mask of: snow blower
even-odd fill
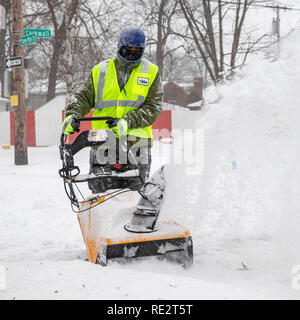
[[[126,193],[130,194],[131,202],[135,200],[137,193],[128,188],[114,189],[84,197],[77,184],[90,181],[95,179],[100,180],[107,177],[125,182],[122,186],[126,185],[126,179],[140,176],[138,164],[133,170],[119,171],[120,164],[112,164],[110,172],[99,171],[81,175],[79,167],[74,165],[74,156],[85,147],[103,147],[112,137],[116,140],[114,133],[109,129],[82,131],[72,143],[66,143],[66,136],[61,136],[60,154],[63,168],[59,170],[59,174],[63,179],[65,191],[71,203],[72,210],[76,213],[87,250],[88,260],[93,263],[97,263],[106,266],[109,260],[128,261],[133,258],[138,258],[154,256],[178,263],[186,267],[193,264],[193,249],[192,240],[189,230],[174,221],[157,221],[164,198],[165,187],[164,166],[154,173],[152,177],[145,181],[138,191],[140,199],[135,207],[124,210],[117,205],[117,212],[115,204],[108,200],[117,200]],[[77,118],[77,128],[81,121],[102,121],[114,119],[110,117]],[[82,197],[82,201],[78,201],[78,193]]]

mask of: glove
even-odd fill
[[[107,122],[105,123],[108,124],[108,128],[110,128],[116,135],[116,136],[120,137],[121,136],[126,135],[128,128],[128,126],[126,120],[122,119],[113,119],[105,121]]]
[[[79,122],[76,122],[76,121],[78,118],[78,116],[74,114],[72,115],[70,115],[65,118],[62,125],[62,131],[64,135],[68,135],[74,133],[74,131],[78,132],[79,130]]]

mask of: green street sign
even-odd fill
[[[24,36],[34,35],[37,38],[51,38],[51,31],[47,29],[24,29]]]
[[[30,36],[25,36],[20,38],[20,40],[21,46],[22,46],[34,43],[36,40],[36,39],[35,35],[28,35]]]

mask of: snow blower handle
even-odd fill
[[[74,121],[78,129],[77,132],[81,131],[80,130],[79,128],[80,126],[80,122],[87,121],[112,121],[116,119],[120,120],[118,119],[120,118],[108,117],[85,117],[83,118],[75,118]]]
[[[86,117],[82,118],[75,118],[74,121],[77,125],[78,130],[75,130],[78,132],[79,130],[80,122],[87,121],[104,121],[117,119],[119,118],[109,117]],[[61,136],[61,145],[64,145],[65,141],[65,137],[66,137],[63,133]]]
[[[98,121],[113,120],[118,118],[110,117],[83,117],[85,118],[80,118],[74,119],[76,120],[74,121],[79,123],[83,121]]]

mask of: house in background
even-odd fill
[[[203,100],[203,78],[199,76],[194,78],[194,81],[190,83],[181,83],[173,81],[164,82],[163,87],[164,97],[163,101],[165,105],[172,106],[170,105],[178,106],[186,108],[190,104]],[[26,100],[26,106],[27,110],[36,110],[43,106],[47,103],[47,93],[46,88],[38,88],[35,90],[30,90],[29,94]],[[57,88],[56,96],[65,94],[65,90],[62,88]],[[9,105],[7,111],[13,111],[13,107],[12,109]]]
[[[202,108],[204,100],[202,98],[201,100],[188,104],[187,107],[190,111],[194,111],[199,110]]]
[[[0,97],[0,112],[3,112],[7,110],[7,104],[11,101],[8,99]]]
[[[163,87],[164,93],[163,110],[160,116],[153,125],[153,130],[154,140],[158,140],[171,137],[173,129],[184,129],[187,124],[189,129],[199,115],[189,111],[201,109],[203,100],[203,82],[201,77],[195,77],[193,83],[187,84],[182,84],[174,82],[166,82]],[[41,146],[58,145],[60,140],[61,130],[61,124],[64,117],[65,94],[58,94],[54,99],[44,104],[45,98],[43,94],[39,93],[31,95],[27,101],[26,121],[27,123],[27,142],[28,146]],[[14,108],[9,108],[9,112],[0,112],[0,144],[14,144],[14,116],[13,114]],[[86,130],[90,130],[90,123],[87,122],[82,125],[82,129]],[[190,121],[182,121],[183,117]]]
[[[164,97],[164,101],[165,103],[177,105],[185,108],[189,105],[196,102],[203,100],[203,78],[199,76],[194,78],[194,82],[185,84],[179,83],[172,81],[164,83],[163,87]]]
[[[57,95],[56,97],[39,108],[34,110],[26,110],[27,143],[28,146],[43,146],[58,145],[60,141],[62,120],[64,119],[65,95]],[[154,140],[159,140],[162,138],[169,138],[171,135],[171,129],[177,124],[176,119],[182,119],[182,113],[189,113],[187,109],[177,106],[173,104],[163,103],[163,110],[160,116],[153,125],[153,134]],[[0,145],[14,145],[14,111],[8,112],[0,112]],[[91,122],[83,122],[81,125],[81,130],[91,130]],[[77,135],[76,133],[69,138],[71,143]],[[92,116],[92,112],[91,112],[86,116]],[[175,116],[178,112],[179,116]]]

